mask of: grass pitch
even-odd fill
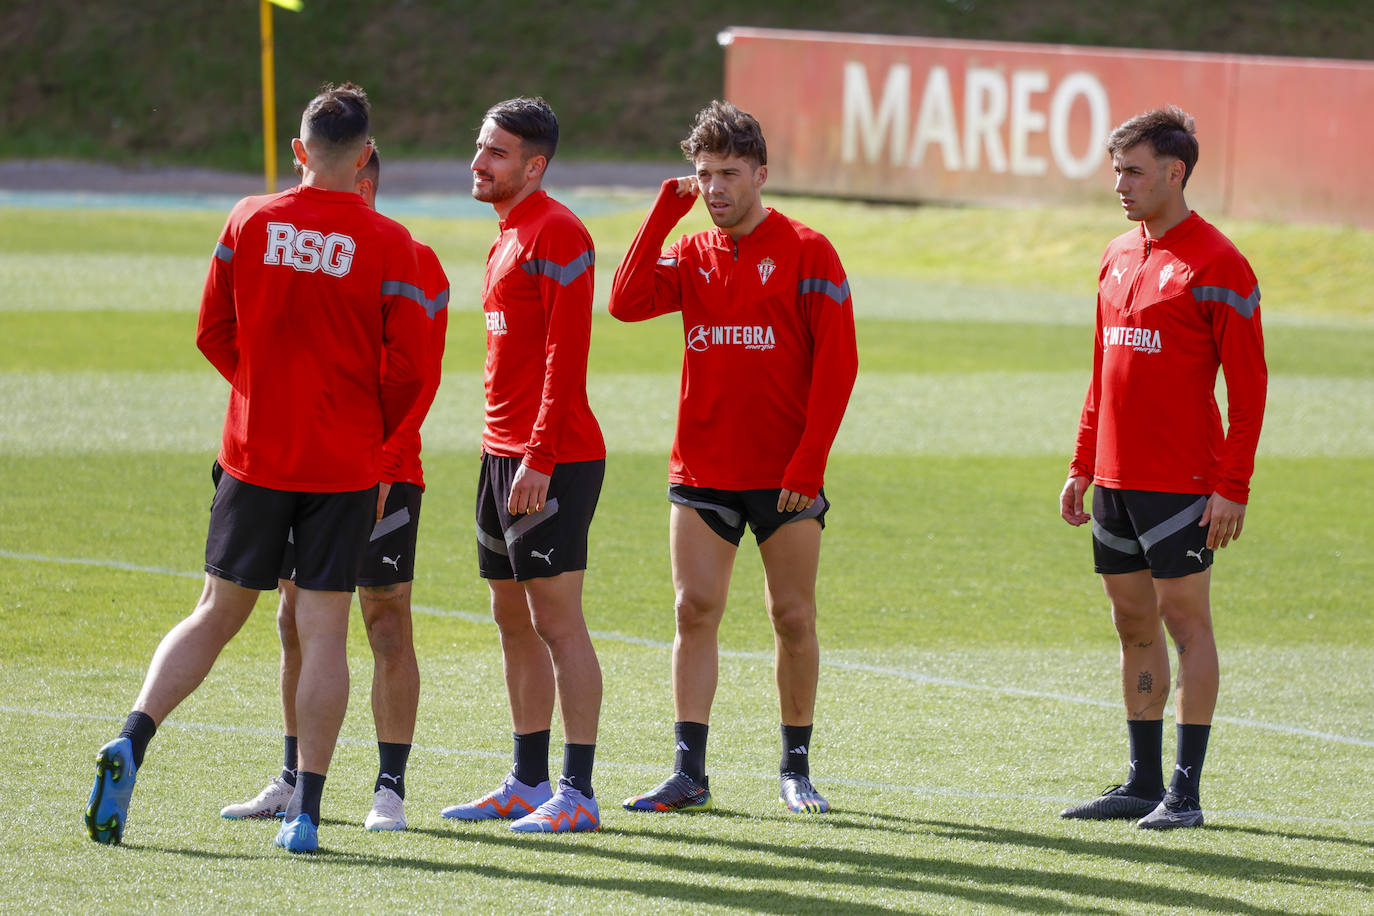
[[[353,698],[326,792],[321,856],[300,860],[270,847],[273,825],[222,821],[218,808],[256,791],[280,760],[273,597],[268,596],[199,691],[169,718],[148,752],[122,848],[95,847],[80,824],[96,748],[118,730],[158,640],[195,602],[225,385],[194,349],[195,305],[222,211],[6,209],[0,227],[0,589],[0,734],[10,752],[0,866],[10,899],[35,912],[135,910],[286,912],[324,904],[342,911],[822,913],[945,912],[1278,914],[1368,912],[1373,905],[1374,806],[1364,788],[1374,756],[1369,671],[1374,669],[1374,531],[1374,319],[1370,232],[1224,224],[1255,263],[1264,293],[1272,392],[1244,537],[1218,559],[1213,603],[1224,674],[1203,789],[1208,828],[1156,836],[1126,823],[1065,823],[1057,810],[1123,777],[1125,750],[1113,636],[1084,533],[1064,526],[1055,510],[1091,356],[1092,279],[1102,245],[1124,225],[1114,213],[905,209],[784,199],[772,203],[829,233],[850,271],[859,321],[861,376],[826,477],[832,501],[820,578],[822,676],[812,768],[836,810],[821,818],[787,816],[776,802],[777,718],[757,551],[741,549],[721,638],[722,668],[708,763],[718,810],[685,816],[629,815],[617,803],[666,776],[672,753],[668,666],[672,629],[664,485],[682,333],[670,318],[629,327],[597,314],[588,385],[611,449],[585,599],[607,685],[595,778],[605,827],[593,836],[513,837],[502,824],[450,825],[437,810],[490,788],[509,766],[509,728],[497,641],[470,545],[483,341],[476,291],[493,219],[406,219],[440,254],[454,287],[445,381],[425,433],[428,480],[414,600],[423,689],[407,797],[411,831],[389,836],[362,831],[375,771],[366,641],[356,617],[351,642]],[[649,198],[604,200],[587,222],[599,244],[599,300]]]

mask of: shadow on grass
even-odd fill
[[[1133,865],[1163,865],[1215,879],[1257,884],[1276,883],[1334,890],[1367,887],[1374,879],[1369,871],[1293,864],[1192,848],[1161,847],[1157,842],[1096,839],[875,812],[858,812],[815,820],[817,842],[782,843],[683,833],[670,827],[684,815],[629,817],[629,823],[651,829],[606,830],[585,837],[513,835],[503,830],[464,830],[461,822],[436,828],[411,826],[409,833],[498,850],[496,857],[511,864],[325,851],[299,860],[307,864],[409,870],[562,888],[581,887],[657,901],[671,900],[675,906],[714,905],[750,912],[878,913],[912,905],[912,895],[929,895],[975,908],[1001,907],[1025,913],[1108,913],[1152,905],[1225,914],[1282,915],[1286,909],[1257,905],[1231,896],[1129,878]],[[870,849],[836,844],[846,834],[876,830],[911,835],[913,845],[922,839],[960,843],[960,859],[875,852]],[[1046,850],[1098,870],[1106,859],[1108,875],[1083,874],[1067,868],[1000,866],[1008,853],[1023,855],[1027,848]],[[195,857],[251,860],[258,857],[201,850],[134,846],[128,848]],[[1218,828],[1270,837],[1324,841],[1332,839],[1247,828]],[[739,812],[708,811],[691,814],[690,818],[745,817]],[[876,891],[883,903],[855,902],[853,896]],[[773,815],[759,821],[800,823],[793,815]],[[568,856],[566,871],[558,869],[558,856]]]

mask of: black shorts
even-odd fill
[[[263,590],[276,589],[289,534],[295,533],[296,583],[304,589],[327,591],[353,591],[358,578],[360,564],[375,514],[376,488],[342,493],[309,493],[275,490],[243,482],[227,473],[216,463],[211,473],[217,487],[211,507],[205,566],[206,572],[248,588]]]
[[[696,487],[683,484],[669,484],[668,497],[671,502],[696,509],[701,518],[722,538],[738,546],[742,538],[746,522],[760,545],[782,525],[807,518],[816,518],[823,529],[829,505],[822,487],[812,505],[800,511],[778,512],[777,507],[780,489],[756,489],[735,491]]]
[[[1186,494],[1114,489],[1095,485],[1092,512],[1093,551],[1096,572],[1106,575],[1121,574],[1149,569],[1153,578],[1177,578],[1203,571],[1212,565],[1213,552],[1205,546],[1208,528],[1197,525],[1204,512],[1208,497],[1200,494]]]
[[[555,465],[543,510],[536,513],[514,517],[508,513],[509,494],[522,458],[489,455],[483,452],[476,499],[476,529],[480,575],[485,578],[525,580],[555,576],[568,571],[584,570],[587,566],[588,533],[604,479],[605,460],[562,463]]]
[[[359,587],[382,587],[412,581],[414,576],[414,559],[417,540],[422,490],[417,484],[393,483],[386,501],[383,516],[373,527],[362,562],[357,582]],[[294,536],[288,534],[288,542],[278,578],[294,581],[296,577]]]

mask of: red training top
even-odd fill
[[[419,394],[427,327],[414,246],[406,228],[369,208],[359,194],[299,186],[278,194],[243,198],[231,211],[212,258],[202,297],[196,345],[232,385],[218,462],[231,476],[260,487],[299,492],[346,492],[369,488],[379,481],[382,441],[396,429]]]
[[[604,439],[586,398],[586,376],[591,327],[594,253],[590,234],[571,211],[539,189],[518,204],[500,224],[500,232],[488,255],[482,295],[487,329],[487,355],[484,374],[486,405],[483,451],[497,456],[522,457],[524,465],[548,475],[557,463],[605,459]]]
[[[620,320],[636,321],[681,310],[685,339],[677,429],[670,459],[670,482],[726,490],[786,488],[815,499],[823,482],[826,462],[852,391],[858,364],[852,301],[844,269],[826,237],[770,208],[758,227],[737,241],[718,229],[683,237],[660,257],[666,235],[693,206],[694,197],[678,197],[675,178],[665,183],[614,278],[609,311]]]
[[[447,309],[450,294],[448,280],[434,251],[419,241],[414,241],[425,300],[422,304],[430,319],[428,323],[428,338],[422,388],[419,396],[401,424],[383,446],[381,477],[384,481],[410,483],[424,488],[421,458],[421,443],[420,428],[434,400],[442,376],[442,360],[446,343]]]
[[[1093,375],[1084,404],[1070,473],[1111,488],[1194,494],[1216,494],[1245,504],[1264,412],[1267,383],[1257,281],[1248,262],[1222,233],[1193,212],[1159,239],[1146,238],[1142,224],[1108,244],[1100,268]],[[1219,366],[1225,371],[1229,426],[1224,435],[1214,390]]]

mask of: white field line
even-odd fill
[[[1051,691],[1043,691],[936,676],[910,669],[833,660],[822,657],[821,665],[827,668],[883,675],[932,686],[1114,709],[1119,705],[1115,702]],[[0,550],[0,558],[90,566],[203,580],[204,573],[126,563],[121,561],[90,558],[59,557]],[[1297,726],[1238,717],[1215,716],[1213,721],[1244,727],[1362,747],[1374,747],[1374,739],[1324,732]],[[481,625],[490,625],[494,621],[487,615],[423,605],[412,605],[412,611],[430,616],[458,619]],[[590,631],[594,639],[663,650],[671,649],[671,642],[605,631]],[[772,653],[722,649],[719,654],[723,657],[762,661],[772,661]]]
[[[988,792],[936,786],[927,786],[827,777],[826,784],[886,792],[900,792],[929,797],[1027,802],[1056,806],[1082,801],[1076,797],[1021,793]],[[1265,812],[1208,809],[1212,817],[1269,823],[1302,823],[1318,825],[1372,827],[1374,820],[1276,814]],[[120,716],[55,711],[0,705],[0,714],[67,721],[86,721],[116,724],[125,722]],[[280,738],[280,732],[272,729],[168,720],[160,727],[191,731],[236,734],[273,739]],[[506,761],[510,756],[509,752],[462,749],[415,743],[413,750],[449,757],[465,757]],[[654,774],[661,770],[661,764],[637,764],[598,759],[598,768]],[[753,779],[770,783],[777,779],[776,774],[756,771],[714,770],[724,775]],[[375,748],[374,739],[353,738],[340,735],[338,742],[340,746]]]

